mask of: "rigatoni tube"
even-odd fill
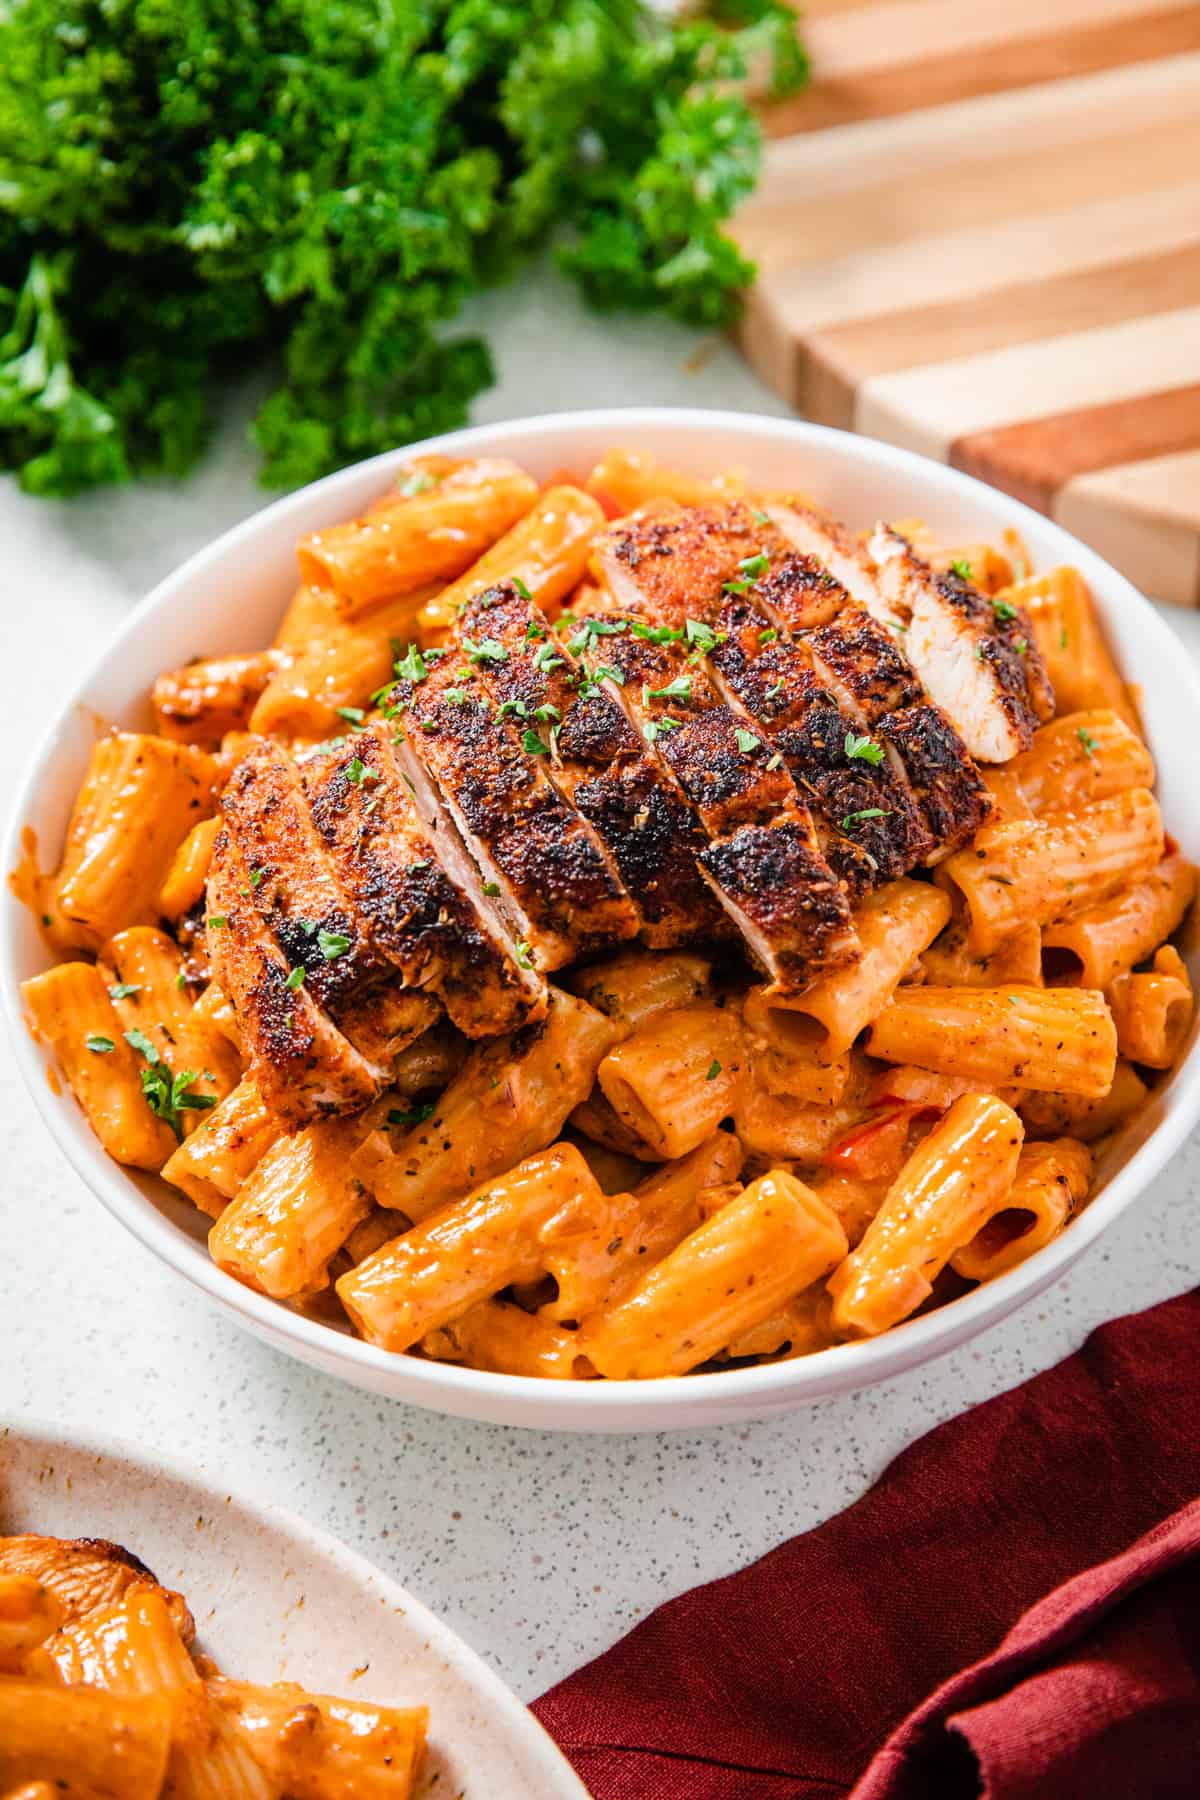
[[[846,1253],[846,1236],[832,1212],[800,1181],[782,1170],[759,1177],[681,1242],[679,1246],[645,1274],[625,1299],[581,1322],[578,1348],[602,1375],[617,1379],[641,1379],[684,1374],[778,1313],[786,1302],[823,1276]]]
[[[968,1243],[957,1250],[950,1259],[953,1269],[964,1278],[981,1282],[993,1278],[1022,1262],[1060,1233],[1077,1205],[1086,1197],[1091,1179],[1092,1157],[1085,1144],[1065,1137],[1056,1141],[1027,1143],[1022,1148],[1013,1185],[1001,1208],[988,1218]]]
[[[871,1336],[889,1329],[911,1314],[931,1294],[933,1283],[957,1248],[969,1242],[986,1219],[998,1210],[1013,1185],[1024,1129],[1016,1114],[995,1096],[969,1095],[960,1097],[907,1161],[857,1247],[829,1279],[835,1331],[844,1336]]]
[[[575,1146],[560,1144],[519,1164],[516,1168],[443,1208],[372,1255],[337,1281],[337,1293],[356,1327],[369,1342],[401,1352],[512,1283],[535,1280],[545,1269],[548,1249],[556,1238],[576,1234],[609,1211],[610,1205]]]
[[[1118,1035],[1102,993],[1083,989],[1041,989],[1022,985],[991,989],[924,986],[901,989],[872,1025],[866,1045],[870,1054],[889,1062],[904,1063],[980,1081],[992,1088],[1016,1085],[1037,1090],[1100,1097],[1109,1091],[1116,1065]]]
[[[968,948],[989,952],[1022,925],[1031,922],[1045,925],[1095,906],[1148,875],[1163,855],[1163,826],[1156,799],[1146,790],[1137,787],[1091,805],[1085,813],[1053,813],[1033,822],[1020,821],[988,833],[983,844],[956,852],[939,867],[934,880],[963,898],[969,918]]]

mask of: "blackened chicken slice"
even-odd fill
[[[248,900],[283,954],[286,973],[302,968],[305,989],[319,1005],[332,1006],[379,973],[382,965],[372,945],[369,927],[335,874],[327,847],[313,823],[301,771],[280,745],[260,738],[236,766],[220,798],[224,826],[247,871]]]
[[[547,732],[549,774],[598,835],[634,908],[642,941],[657,949],[726,933],[729,924],[700,874],[696,859],[707,841],[675,786],[662,778],[660,766],[599,679],[586,678],[576,654],[587,642],[596,646],[598,670],[603,671],[603,637],[615,627],[601,620],[595,630],[555,635],[546,616],[508,584],[492,591],[497,597],[489,631],[508,649],[508,658],[479,664],[497,706]],[[537,712],[548,707],[559,714],[538,720]]]
[[[688,616],[702,617],[697,609],[722,591],[723,584],[743,578],[742,564],[781,559],[787,548],[784,537],[766,516],[742,502],[719,505],[665,509],[652,516],[616,523],[597,540],[592,560],[598,579],[612,593],[619,607],[671,626],[682,626]]]
[[[545,1007],[544,989],[537,976],[519,966],[492,901],[482,893],[482,878],[461,844],[446,852],[447,826],[436,834],[422,823],[407,781],[396,760],[393,726],[379,720],[357,733],[341,751],[306,763],[303,771],[314,824],[328,848],[343,883],[370,926],[375,945],[408,986],[427,986],[440,995],[453,1022],[470,1037],[514,1030]]]
[[[747,595],[727,594],[718,616],[708,664],[719,683],[740,701],[775,750],[782,753],[798,785],[826,827],[821,839],[824,855],[855,897],[884,881],[904,875],[932,851],[935,842],[906,781],[896,773],[883,746],[875,743],[817,674],[804,643],[776,625],[769,614]]]
[[[619,940],[622,896],[589,828],[548,779],[543,763],[548,745],[529,727],[517,732],[490,699],[477,665],[492,656],[503,657],[503,648],[487,638],[480,644],[467,643],[443,656],[421,681],[402,681],[392,695],[390,706],[406,705],[402,722],[408,744],[464,839],[517,942],[519,959],[545,972],[562,966],[585,952]]]
[[[796,991],[821,971],[853,960],[859,954],[846,891],[821,854],[812,819],[781,756],[770,748],[743,707],[723,701],[680,631],[627,616],[624,631],[603,639],[606,685],[692,806],[709,840],[698,861],[715,894],[741,932],[751,953],[783,991]]]
[[[935,571],[919,557],[901,535],[882,523],[873,530],[866,546],[875,564],[878,590],[888,614],[906,626],[905,649],[931,697],[950,715],[971,754],[989,763],[1005,762],[1029,746],[1038,725],[1054,715],[1053,692],[1027,616],[1005,600],[989,600],[956,570]]]
[[[252,877],[260,865],[249,865],[226,825],[217,834],[208,880],[209,944],[214,977],[235,1006],[243,1049],[268,1109],[286,1125],[298,1125],[319,1115],[357,1111],[371,1102],[386,1083],[389,1067],[361,1053],[330,1017],[307,982],[303,963],[292,965],[256,900]]]
[[[581,760],[573,753],[577,734],[570,722],[579,704],[582,681],[572,658],[555,638],[549,619],[522,588],[505,581],[476,597],[464,611],[458,626],[465,640],[496,645],[502,653],[481,658],[476,667],[494,705],[530,743],[545,744],[544,772],[566,802],[581,817],[598,855],[608,866],[613,892],[605,914],[613,943],[636,937],[644,922],[621,871],[620,843],[611,843],[577,799],[577,789],[595,774],[594,759]],[[605,764],[637,747],[628,733],[628,746],[607,742]],[[611,709],[611,702],[597,693],[603,707]]]
[[[793,611],[789,593],[776,590],[769,599],[757,585],[753,591],[780,625],[793,630],[821,680],[835,694],[860,731],[872,734],[885,749],[896,777],[908,787],[931,841],[919,860],[934,863],[971,839],[987,817],[992,805],[980,774],[949,718],[930,700],[920,679],[889,628],[847,593],[830,570],[823,575],[826,592],[840,600],[834,615],[816,628],[805,629],[806,608]],[[853,828],[856,832],[872,821],[857,818]]]

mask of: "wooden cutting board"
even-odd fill
[[[737,219],[738,237],[761,268],[742,326],[743,347],[760,372],[806,416],[907,446],[968,471],[1038,508],[1087,540],[1154,597],[1200,607],[1200,0],[809,0],[804,14],[815,82],[803,96],[764,109],[769,141],[762,184]]]

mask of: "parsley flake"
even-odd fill
[[[472,664],[491,663],[506,663],[509,659],[508,652],[500,642],[493,637],[484,637],[479,642],[464,636],[462,640],[462,647]]]
[[[435,1112],[436,1102],[430,1101],[409,1110],[398,1108],[390,1109],[386,1117],[386,1124],[410,1129],[425,1122]]]
[[[645,641],[658,645],[683,641],[686,634],[683,628],[678,629],[667,626],[651,626],[641,620],[631,620],[628,627],[632,634]]]
[[[286,980],[285,986],[292,991],[296,991],[304,984],[306,977],[306,970],[302,965],[291,970]]]
[[[844,742],[844,751],[848,759],[862,760],[874,766],[880,765],[884,759],[884,750],[867,735],[857,736],[852,732],[847,732]]]
[[[1001,598],[993,598],[991,604],[997,621],[1001,623],[1008,623],[1018,618],[1018,610],[1015,606]]]
[[[108,988],[109,996],[114,1002],[138,994],[141,990],[141,984],[136,984],[125,982],[117,982]]]
[[[364,709],[351,706],[339,706],[334,709],[336,714],[351,724],[354,728],[361,728],[365,717]]]
[[[526,969],[532,969],[533,965],[529,945],[526,940],[518,939],[514,945],[515,960],[520,967]]]
[[[529,754],[535,756],[549,754],[549,747],[534,729],[530,728],[523,733],[522,743],[524,750]]]
[[[845,816],[841,822],[841,829],[845,832],[853,828],[856,824],[884,817],[889,816],[892,809],[883,809],[875,807],[860,810]]]
[[[351,948],[351,939],[344,934],[330,932],[321,927],[316,933],[318,946],[324,958],[328,961],[333,961],[347,953]]]
[[[86,1048],[94,1054],[104,1054],[111,1053],[115,1048],[114,1040],[106,1035],[98,1033],[91,1033],[85,1038]]]
[[[722,1070],[722,1063],[715,1058],[710,1064],[706,1074],[706,1081],[710,1082],[716,1079]]]
[[[427,664],[418,646],[414,643],[410,643],[404,656],[395,661],[394,668],[396,676],[417,685],[427,678],[429,672]]]
[[[1093,757],[1098,746],[1098,742],[1085,727],[1080,726],[1077,733],[1078,738],[1085,752],[1089,759]]]
[[[738,751],[743,754],[748,754],[761,745],[761,741],[753,732],[739,727],[735,733]]]
[[[950,571],[964,581],[968,582],[972,581],[972,568],[970,562],[962,557],[951,561],[949,565]]]
[[[528,605],[533,605],[533,597],[525,581],[518,576],[511,576],[511,584],[521,599]]]

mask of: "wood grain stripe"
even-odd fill
[[[859,252],[908,244],[931,232],[976,229],[1097,200],[1138,194],[1192,177],[1200,166],[1200,53],[1163,62],[898,118],[850,126],[770,146],[759,191],[736,216],[736,234],[770,286],[781,272]]]
[[[950,445],[949,463],[1048,514],[1058,490],[1074,478],[1097,470],[1200,447],[1200,381],[1191,385],[1070,411],[959,439]]]
[[[1200,48],[1200,9],[1193,0],[1146,15],[1056,28],[1043,35],[1005,42],[999,55],[977,45],[900,65],[823,73],[817,32],[812,31],[815,81],[803,94],[764,109],[764,129],[774,138],[817,132],[855,120],[883,118],[1069,77],[1170,57]],[[1050,6],[1043,16],[1054,17]]]
[[[1039,277],[971,295],[809,333],[798,356],[796,404],[802,412],[848,427],[853,422],[857,389],[865,379],[939,360],[948,343],[963,357],[1143,317],[1151,295],[1156,310],[1171,311],[1200,305],[1200,243],[1182,249],[1075,271],[1056,278]],[[1200,241],[1200,210],[1193,218]]]
[[[1200,448],[1121,465],[1071,480],[1055,498],[1051,516],[1096,548],[1153,597],[1184,606],[1200,607]]]
[[[1200,308],[1194,307],[1137,319],[1108,327],[930,364],[916,370],[872,378],[860,386],[854,423],[859,430],[946,461],[951,445],[965,438],[1073,411],[1191,385],[1200,377]]]
[[[860,372],[846,357],[831,356],[829,401],[836,409],[826,415],[822,371],[808,349],[827,328],[879,323],[882,299],[886,300],[886,318],[948,307],[969,321],[975,306],[990,307],[989,289],[1006,292],[1039,276],[1049,282],[1109,263],[1154,259],[1193,246],[1200,237],[1200,178],[1140,195],[1136,203],[1106,196],[1081,206],[979,228],[925,235],[908,244],[861,251],[822,264],[820,271],[782,271],[750,292],[739,330],[744,350],[757,367],[797,406],[833,423],[848,424],[846,382],[855,387]]]

